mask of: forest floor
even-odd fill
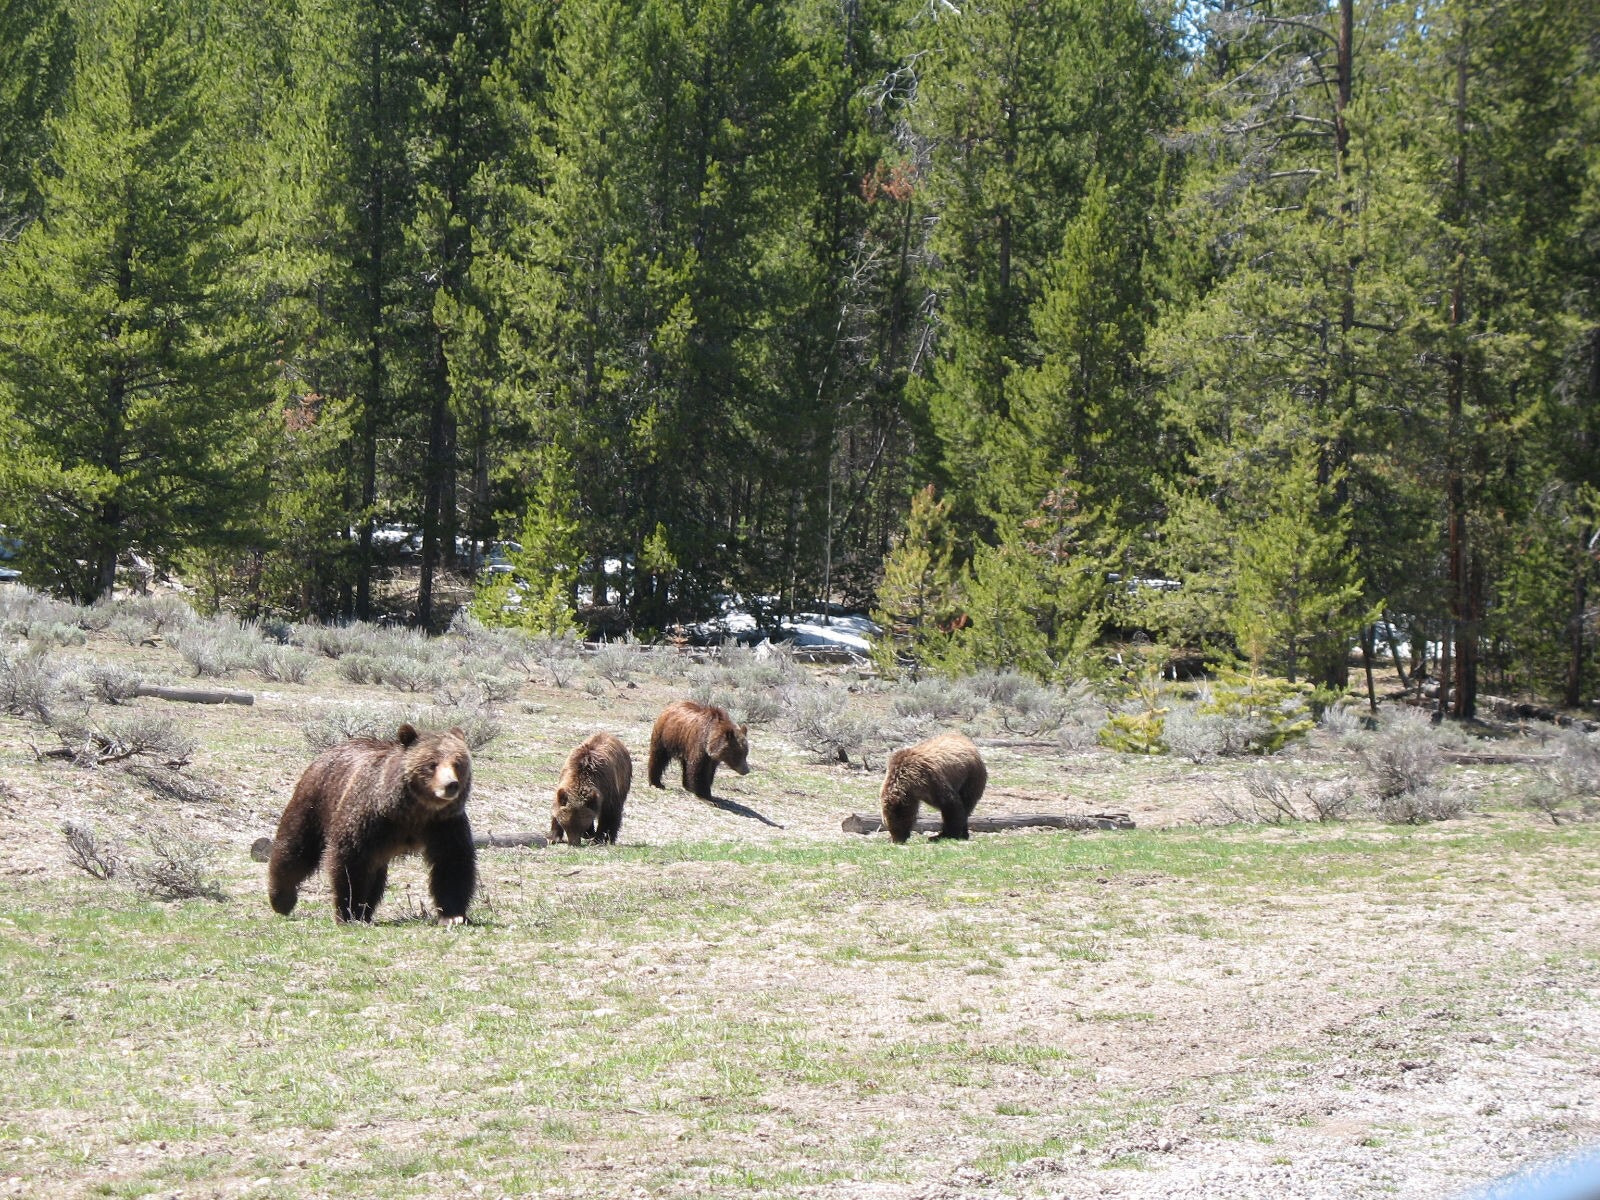
[[[448,929],[426,921],[423,865],[398,863],[375,926],[336,926],[325,885],[309,885],[292,919],[272,914],[250,843],[269,833],[311,751],[301,728],[318,711],[354,703],[405,714],[418,698],[345,681],[324,661],[302,686],[239,675],[224,684],[254,691],[251,708],[136,700],[131,709],[173,717],[198,743],[188,774],[210,785],[210,798],[171,799],[111,765],[87,769],[40,756],[51,736],[23,717],[0,718],[0,1196],[420,1196],[966,1198],[1443,1196],[1600,1138],[1600,826],[1557,824],[1518,805],[1526,765],[1452,766],[1451,785],[1471,796],[1468,816],[1417,828],[1369,821],[1216,826],[1217,800],[1238,793],[1249,766],[1062,750],[979,726],[992,781],[982,812],[1127,811],[1137,830],[1080,834],[1040,830],[907,845],[840,832],[847,812],[874,812],[882,763],[821,765],[773,725],[752,728],[750,775],[718,774],[715,805],[643,780],[650,720],[685,684],[653,676],[593,689],[529,680],[498,709],[502,735],[475,757],[471,817],[478,832],[546,831],[552,784],[569,749],[595,728],[615,731],[635,754],[635,779],[617,848],[485,849],[472,925]],[[137,854],[154,830],[182,836],[227,897],[161,903],[73,868],[61,830],[70,821]],[[98,637],[67,653],[116,660],[154,682],[185,683],[183,664],[165,645],[129,647]],[[1320,733],[1273,761],[1312,779],[1351,769],[1341,745]],[[888,699],[847,669],[819,668],[817,678],[888,721]],[[1538,752],[1534,737],[1497,744]]]

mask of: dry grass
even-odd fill
[[[1006,731],[1020,688],[966,722],[990,761],[991,789],[980,810],[1130,811],[1136,833],[1005,835],[903,847],[839,832],[843,814],[875,810],[879,771],[820,761],[779,722],[753,730],[750,776],[719,772],[716,805],[645,784],[643,756],[651,719],[690,682],[643,666],[592,696],[543,670],[494,703],[501,734],[475,757],[474,825],[498,833],[547,829],[550,790],[569,749],[594,729],[615,731],[636,754],[621,847],[485,851],[472,927],[428,925],[424,866],[398,863],[376,927],[336,927],[326,886],[313,882],[292,920],[271,914],[248,845],[271,828],[311,750],[305,731],[399,724],[420,697],[343,678],[330,654],[299,685],[257,681],[255,706],[175,706],[141,698],[122,708],[179,719],[210,798],[165,794],[118,772],[37,759],[28,717],[0,716],[8,788],[0,791],[0,1044],[8,1079],[0,1194],[53,1195],[830,1197],[840,1200],[1101,1196],[1436,1196],[1597,1134],[1588,1072],[1600,1070],[1600,872],[1594,824],[1560,824],[1519,804],[1535,772],[1515,766],[1440,769],[1480,815],[1411,829],[1362,819],[1317,825],[1314,801],[1353,773],[1353,753],[1339,735],[1318,732],[1281,769],[1300,819],[1218,830],[1194,826],[1217,794],[1243,795],[1253,762],[1189,762],[1065,750]],[[92,853],[155,861],[154,828],[217,902],[146,900],[128,873],[93,879],[61,832],[67,822],[89,831]],[[155,683],[188,673],[175,651],[99,632],[88,649]],[[843,670],[808,675],[846,696],[870,743],[893,723],[892,697]]]

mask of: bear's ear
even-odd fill
[[[568,791],[564,788],[558,788],[555,794],[555,798],[558,805],[562,807],[567,807],[570,802],[570,797]]]
[[[741,737],[746,737],[748,732],[748,727],[745,723],[738,726],[738,731]]]
[[[402,723],[397,731],[395,739],[399,745],[408,747],[417,741],[419,732],[409,723]]]
[[[465,735],[463,729],[459,726],[453,726],[449,732],[465,741]]]

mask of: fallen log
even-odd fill
[[[473,843],[476,848],[497,847],[530,847],[541,848],[548,846],[548,838],[541,834],[530,832],[499,834],[493,832],[473,836]]]
[[[501,834],[491,833],[473,835],[474,848],[527,847],[542,848],[548,846],[548,839],[543,835],[531,832]],[[269,837],[260,837],[251,844],[250,857],[256,862],[266,862],[270,859],[274,840]]]
[[[227,703],[251,706],[255,701],[252,693],[239,691],[180,688],[141,684],[136,689],[136,696],[157,698],[166,700],[207,704],[222,704]]]
[[[1469,752],[1445,751],[1442,756],[1445,761],[1454,765],[1472,766],[1477,765],[1530,765],[1554,761],[1557,756],[1549,754],[1542,754],[1503,752]]]
[[[985,833],[1024,828],[1046,828],[1076,830],[1127,830],[1135,828],[1133,820],[1126,814],[1013,814],[969,817],[968,830],[974,833]],[[880,831],[884,827],[880,814],[852,813],[842,820],[841,828],[848,833],[868,834]],[[919,819],[914,827],[918,832],[937,833],[942,823],[938,816]]]

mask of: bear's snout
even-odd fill
[[[436,797],[443,800],[453,800],[458,796],[461,789],[460,782],[453,768],[446,766],[440,768],[435,777],[435,785],[434,789]]]
[[[741,763],[736,765],[735,765],[733,769],[742,776],[747,775],[750,770],[748,763]]]

